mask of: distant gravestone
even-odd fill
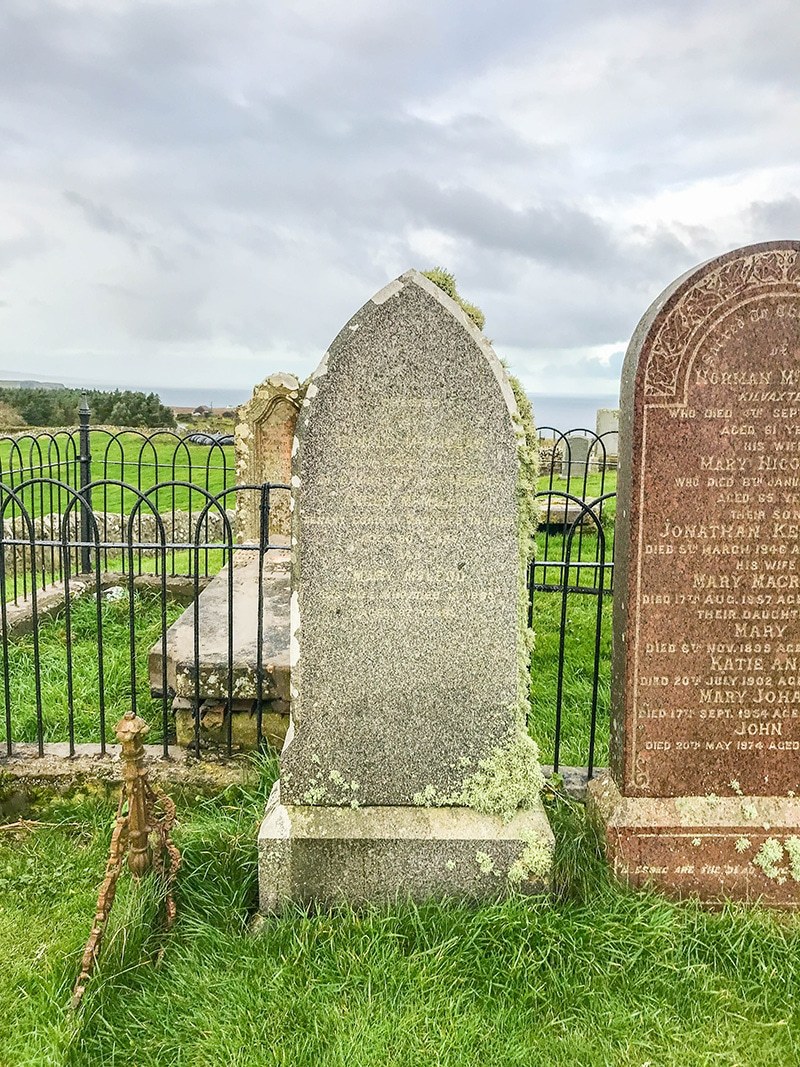
[[[590,440],[582,436],[574,435],[566,438],[563,448],[563,456],[562,469],[564,476],[571,480],[583,481],[587,473],[587,468],[589,461]],[[593,452],[592,459],[596,458]]]
[[[275,373],[255,388],[251,401],[239,408],[235,433],[237,485],[288,484],[291,476],[291,451],[297,415],[302,398],[302,390],[296,376],[284,373]],[[259,542],[261,518],[261,497],[255,490],[242,490],[236,494],[236,531],[239,542]],[[288,538],[291,524],[288,492],[277,491],[270,496],[269,528],[272,541],[276,536]]]
[[[700,266],[674,283],[651,307],[636,330],[622,371],[620,495],[617,508],[612,705],[611,777],[591,784],[591,803],[606,832],[609,852],[618,872],[636,885],[649,881],[678,894],[696,894],[710,902],[727,896],[795,906],[800,902],[800,484],[800,242],[775,242],[737,250]]]
[[[605,454],[605,461],[616,464],[619,447],[619,409],[598,409],[596,413],[596,434],[602,441],[605,451],[599,445],[594,449],[598,461],[602,462]]]
[[[292,722],[260,837],[260,904],[267,912],[289,900],[356,901],[404,896],[498,896],[512,888],[540,889],[547,881],[553,841],[537,794],[542,781],[535,746],[523,726],[529,677],[524,574],[535,512],[520,492],[521,458],[533,479],[512,391],[492,348],[454,302],[420,274],[412,270],[379,292],[342,329],[310,382],[298,424],[293,477]]]

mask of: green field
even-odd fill
[[[151,497],[158,511],[201,509],[207,500],[206,493],[214,495],[235,485],[234,446],[204,446],[185,443],[170,433],[147,439],[136,433],[123,433],[113,440],[105,431],[92,431],[90,439],[92,481],[99,483],[124,482],[138,492],[110,484],[94,486],[92,503],[96,511],[129,513],[138,498],[138,493],[164,482],[185,482],[202,492],[183,487],[169,488]],[[0,440],[0,481],[14,488],[31,479],[51,479],[78,488],[77,443],[65,433],[51,439],[27,437],[13,443],[7,439]],[[73,497],[68,490],[42,483],[22,492],[22,500],[34,515],[62,513]]]

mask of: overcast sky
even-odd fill
[[[141,386],[249,387],[277,369],[309,374],[340,327],[377,289],[407,268],[443,265],[455,273],[462,293],[485,310],[487,334],[531,392],[606,397],[617,392],[622,354],[638,318],[671,279],[706,258],[750,242],[800,236],[800,1],[786,0],[282,0],[0,0],[0,373]]]

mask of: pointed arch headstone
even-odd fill
[[[513,885],[538,890],[546,879],[553,841],[537,795],[542,776],[524,726],[528,670],[523,549],[528,548],[530,531],[523,529],[519,463],[525,447],[508,378],[488,343],[454,302],[415,270],[379,291],[341,330],[309,384],[298,421],[293,471],[292,726],[281,759],[281,773],[261,833],[261,909],[276,909],[283,900],[383,899],[396,895],[498,895]]]

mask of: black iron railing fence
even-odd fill
[[[152,722],[151,736],[166,757],[178,740],[201,755],[210,738],[228,755],[242,745],[233,711],[249,707],[249,740],[260,746],[275,735],[274,723],[289,707],[271,662],[265,662],[264,626],[276,624],[263,609],[280,560],[285,557],[286,541],[274,533],[271,512],[290,491],[287,485],[236,485],[233,448],[223,444],[197,445],[173,433],[95,430],[84,406],[78,430],[0,440],[0,639],[4,753],[44,754],[49,744],[62,743],[70,755],[89,742],[105,751],[110,725],[131,707]],[[547,764],[588,766],[605,763],[608,740],[610,600],[613,590],[613,540],[616,469],[611,437],[578,430],[564,433],[545,427],[540,430],[542,463],[537,501],[541,513],[536,555],[529,569],[530,616],[537,636],[533,663],[531,728]],[[236,508],[249,497],[260,519],[258,537],[246,544],[237,542]],[[168,630],[185,609],[192,647],[182,661],[169,646]],[[237,658],[240,639],[249,627],[256,659],[246,680]],[[210,687],[202,659],[209,635],[215,638],[217,682]],[[243,600],[237,585],[238,570],[249,558],[256,594]],[[214,597],[200,595],[217,574]],[[205,729],[215,714],[220,722],[215,732]]]

